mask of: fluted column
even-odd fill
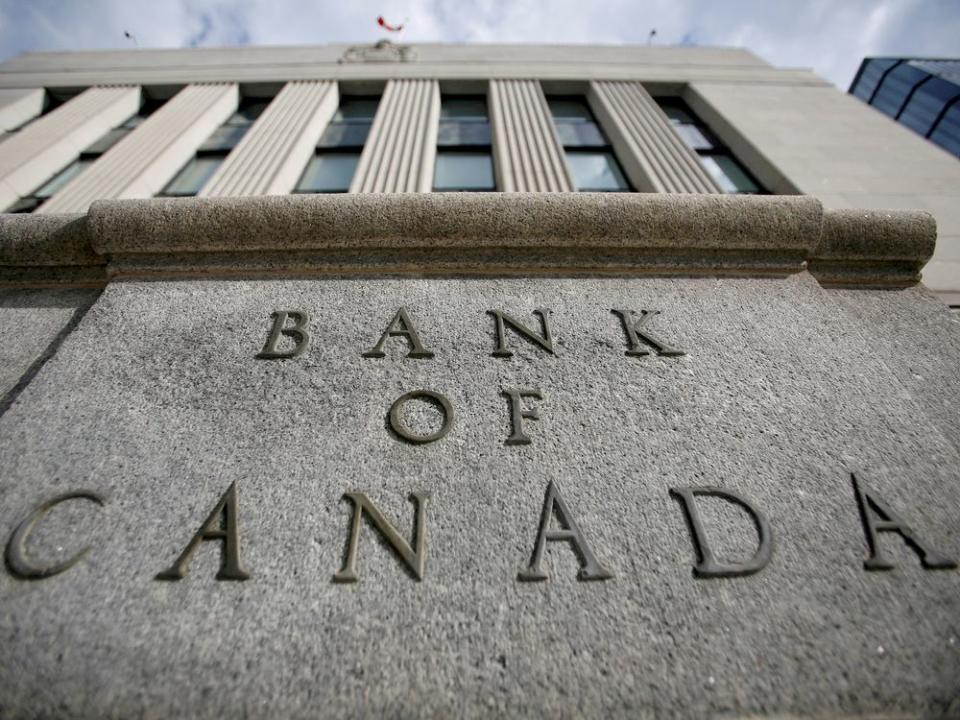
[[[0,133],[4,133],[19,126],[42,113],[45,96],[45,91],[41,88],[28,88],[26,89],[0,89]]]
[[[293,190],[305,166],[315,150],[316,144],[337,109],[339,100],[336,84],[328,81],[298,81],[287,83],[248,131],[200,192],[200,196],[217,197],[286,194]]]
[[[392,80],[388,82],[380,102],[350,188],[350,192],[374,193],[427,192],[431,190],[439,120],[440,100],[439,86],[437,80]]]
[[[6,208],[21,197],[29,195],[79,156],[84,149],[111,129],[124,121],[138,110],[140,98],[140,87],[95,87],[87,90],[0,143],[0,209]]]
[[[489,98],[498,189],[506,192],[571,192],[574,187],[544,94],[538,82],[533,80],[490,80]]]
[[[238,107],[239,96],[237,84],[198,84],[187,86],[56,194],[35,212],[47,213],[85,212],[94,200],[112,198],[145,198],[157,194],[193,156],[198,148]]]
[[[588,102],[615,151],[633,185],[642,192],[685,193],[720,193],[720,189],[702,166],[698,157],[679,137],[664,112],[639,82],[627,81],[592,81],[588,94]]]

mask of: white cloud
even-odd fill
[[[657,28],[655,43],[746,47],[778,67],[810,67],[845,90],[864,55],[904,55],[960,57],[960,3],[953,0],[809,0],[805,2],[686,0],[594,0],[553,0],[545,3],[526,0],[476,0],[469,4],[452,0],[355,0],[351,3],[307,0],[0,0],[0,59],[27,51],[130,47],[134,43],[124,37],[124,30],[133,34],[139,47],[172,47],[256,44],[302,44],[373,41],[383,35],[374,22],[381,13],[391,22],[408,24],[401,37],[404,42],[646,43],[650,29]]]

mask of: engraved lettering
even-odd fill
[[[670,494],[680,499],[686,515],[699,561],[694,568],[694,575],[698,577],[738,577],[751,575],[761,570],[769,563],[773,548],[773,540],[772,533],[764,516],[746,500],[734,492],[715,487],[714,486],[670,488]],[[747,561],[723,563],[717,561],[710,547],[697,507],[695,496],[720,498],[741,506],[754,522],[759,538],[758,550]]]
[[[288,311],[276,311],[272,313],[274,321],[268,338],[262,350],[256,357],[262,359],[287,359],[296,357],[302,354],[307,350],[310,340],[310,334],[307,328],[309,321],[309,314],[301,310],[292,310]],[[278,346],[281,336],[286,336],[296,340],[293,348],[289,350],[279,350]],[[294,324],[290,326],[286,326],[288,318],[292,319]]]
[[[78,490],[56,496],[38,506],[19,524],[11,536],[6,547],[5,556],[6,564],[11,574],[21,579],[43,579],[62,573],[76,564],[90,552],[90,547],[83,548],[69,559],[59,563],[45,566],[36,564],[29,558],[25,547],[31,533],[38,522],[52,509],[63,502],[74,499],[86,499],[102,507],[104,499],[96,493],[88,490]]]
[[[541,570],[541,563],[546,542],[561,541],[570,542],[581,564],[577,578],[582,581],[605,580],[614,576],[599,564],[586,541],[580,529],[562,498],[558,488],[552,480],[548,485],[535,546],[529,566],[518,574],[518,580],[530,582],[547,580],[549,576]],[[551,520],[555,513],[562,529],[552,531],[549,527]]]
[[[497,346],[492,355],[496,357],[510,357],[513,353],[506,346],[505,324],[509,326],[516,332],[524,337],[529,341],[538,345],[549,353],[554,354],[551,332],[548,320],[550,309],[536,309],[532,312],[540,317],[543,336],[538,335],[511,316],[503,312],[495,310],[487,311],[495,317],[495,326]]]
[[[414,550],[363,492],[345,493],[343,497],[353,504],[353,510],[350,533],[346,556],[342,569],[333,576],[333,581],[339,583],[357,583],[355,564],[358,549],[362,517],[365,512],[375,528],[390,545],[419,582],[423,579],[425,571],[426,515],[426,504],[430,496],[429,492],[412,493],[408,498],[415,504],[415,516],[413,534]]]
[[[620,316],[630,347],[625,353],[628,356],[645,356],[650,354],[649,347],[653,347],[658,355],[669,356],[684,356],[685,352],[667,345],[661,340],[654,336],[646,329],[646,325],[653,316],[660,314],[659,311],[653,311],[641,310],[641,317],[635,321],[633,311],[625,309],[613,309],[612,312]]]
[[[397,435],[411,443],[422,444],[433,442],[445,436],[452,426],[454,415],[452,403],[442,394],[426,390],[419,390],[407,393],[396,400],[389,410],[388,419],[391,428]],[[401,417],[401,409],[407,401],[419,398],[424,398],[440,407],[443,414],[443,423],[439,430],[429,435],[419,435],[405,425]]]
[[[407,314],[405,308],[401,307],[389,324],[376,345],[369,351],[362,354],[363,357],[376,358],[384,358],[383,348],[389,337],[406,336],[411,347],[406,357],[413,358],[433,358],[434,354],[424,348],[414,325]]]
[[[221,567],[215,578],[219,580],[247,580],[251,575],[240,566],[240,559],[236,483],[232,483],[213,510],[173,565],[155,577],[159,580],[179,580],[186,576],[189,560],[202,541],[218,540],[223,543]]]
[[[912,529],[857,478],[852,472],[851,477],[865,531],[870,554],[863,567],[868,570],[889,570],[895,567],[884,554],[878,540],[878,533],[891,532],[899,534],[907,544],[919,557],[924,569],[953,569],[958,567],[957,562],[937,553],[921,543]]]
[[[504,389],[501,393],[509,398],[512,429],[512,433],[505,443],[507,445],[523,445],[532,443],[530,437],[524,433],[522,419],[539,420],[538,412],[534,409],[526,410],[522,409],[522,398],[532,398],[543,400],[542,394],[537,390],[514,390]]]

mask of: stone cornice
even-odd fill
[[[590,275],[781,276],[809,269],[824,285],[903,286],[917,282],[920,269],[933,253],[937,229],[932,216],[924,212],[851,210],[825,212],[817,199],[809,196],[753,196],[566,193],[562,194],[428,193],[95,201],[87,215],[0,215],[0,282],[7,285],[102,284],[116,278],[311,276],[328,274],[507,275]]]

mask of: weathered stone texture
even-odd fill
[[[889,328],[881,301],[849,301],[803,274],[784,279],[627,279],[223,281],[112,284],[0,422],[0,530],[7,534],[40,501],[74,487],[95,490],[107,498],[104,509],[82,501],[57,508],[39,527],[29,548],[35,558],[63,558],[89,543],[91,555],[65,574],[37,582],[0,575],[0,715],[315,717],[319,715],[723,717],[745,715],[944,714],[960,693],[960,571],[926,571],[901,539],[886,533],[880,543],[898,567],[878,574],[865,571],[866,544],[849,473],[853,468],[940,553],[960,557],[958,447],[897,363],[910,345],[883,354],[876,344]],[[746,579],[693,578],[694,551],[684,517],[669,487],[709,484],[738,491],[764,512],[776,536],[772,563]],[[408,539],[411,535],[412,491],[428,491],[426,579],[416,582],[367,524],[362,530],[357,585],[331,583],[343,559],[351,508],[341,497],[347,491],[364,491]],[[547,543],[544,584],[516,582],[531,555],[546,486],[556,481],[596,556],[616,577],[606,582],[577,582],[575,555],[563,543]],[[231,483],[238,486],[243,563],[253,576],[243,583],[215,581],[219,549],[205,542],[182,582],[156,582],[154,575],[170,566]],[[420,447],[399,442],[385,427],[392,400],[418,388],[443,392],[455,406],[455,425],[444,439]],[[296,360],[258,361],[275,309],[310,312],[313,345]],[[535,329],[535,308],[551,308],[555,357],[511,334],[512,358],[495,358],[491,309],[503,309]],[[756,538],[746,517],[705,499],[703,514],[720,556],[734,559],[751,553]],[[647,329],[687,355],[628,357],[616,308],[660,310]],[[524,421],[532,445],[505,447],[510,427],[504,388],[540,389],[539,421]],[[383,359],[364,358],[402,305],[434,359],[407,359],[404,338],[389,339]],[[959,333],[925,294],[897,294],[903,317],[913,308],[930,320],[922,341],[954,347]],[[956,404],[957,386],[942,367],[933,386]]]

